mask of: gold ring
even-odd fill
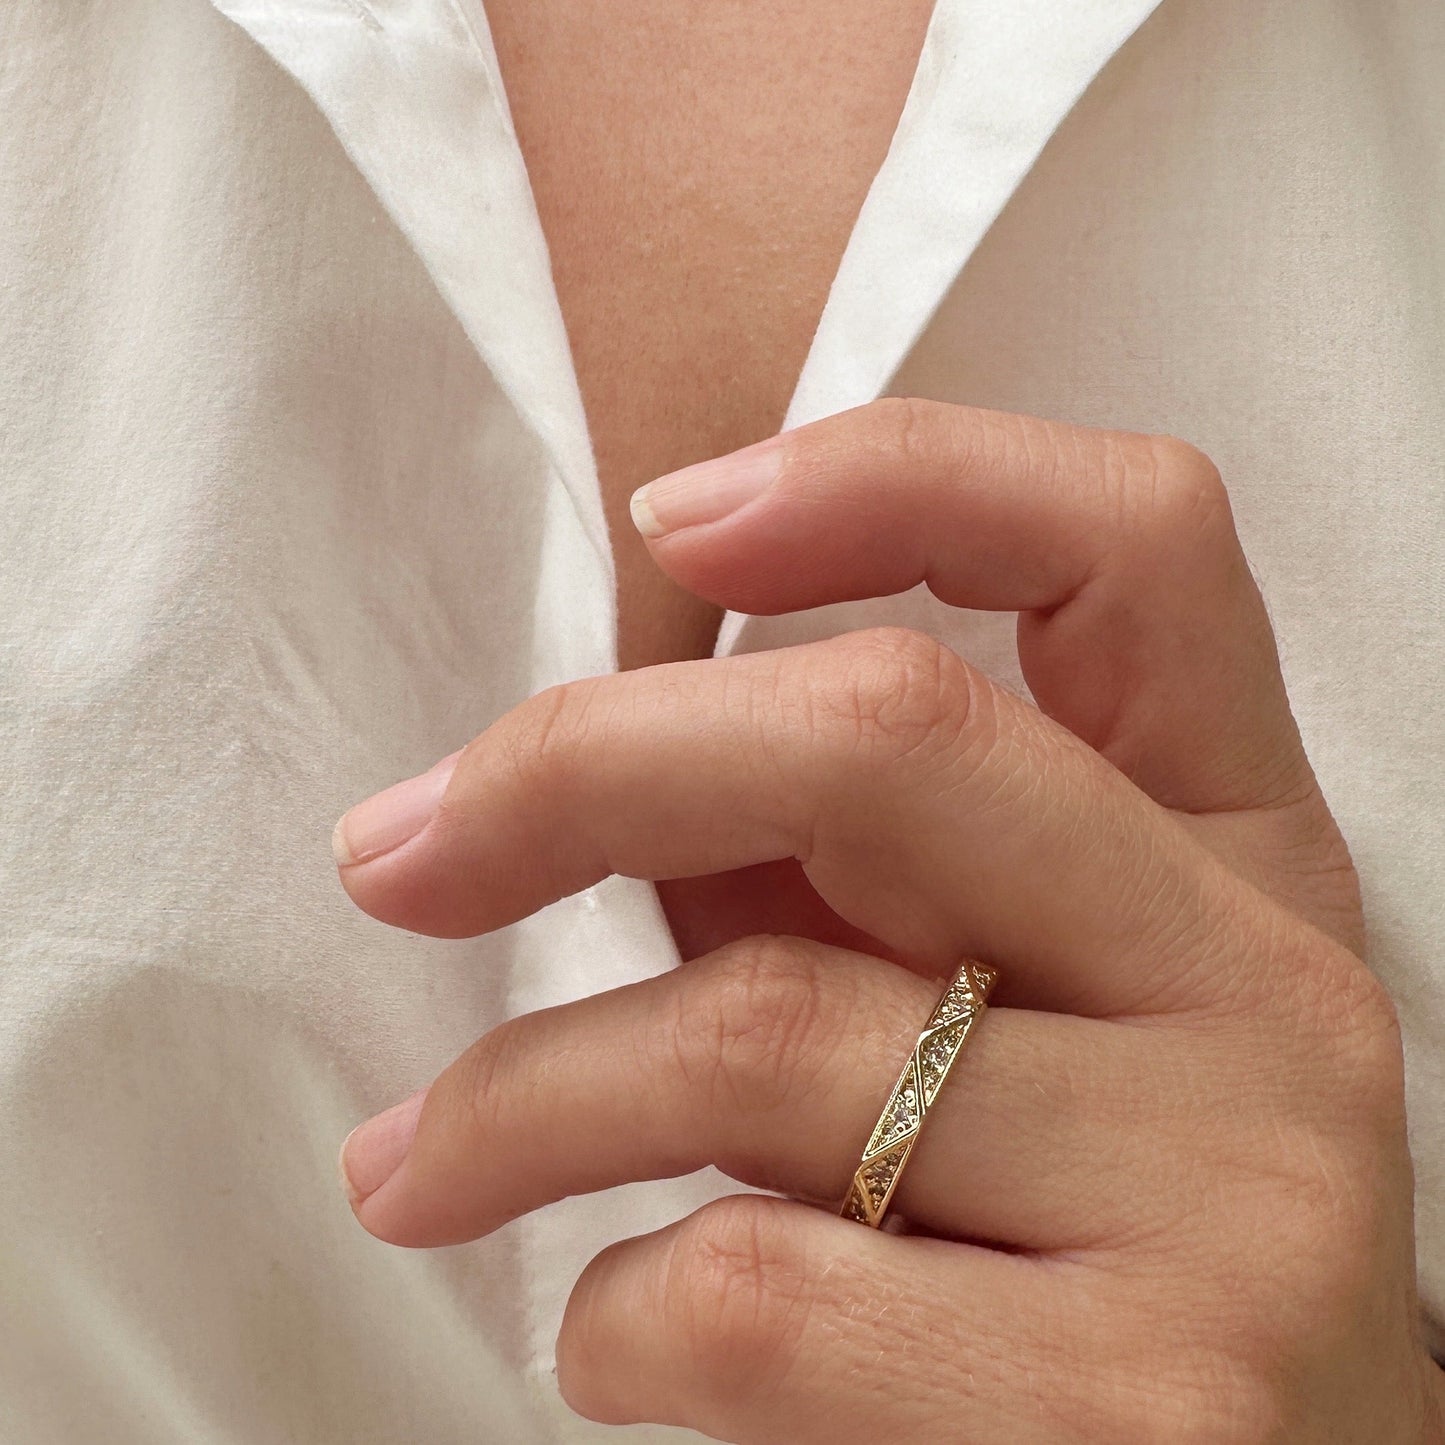
[[[874,1228],[880,1227],[926,1116],[975,1023],[986,1010],[987,999],[996,978],[996,970],[965,959],[923,1029],[872,1134],[840,1214]]]

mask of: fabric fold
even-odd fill
[[[881,393],[1052,136],[1095,78],[1158,6],[1160,0],[1106,0],[1060,5],[1057,0],[937,0],[914,78],[890,147],[860,210],[785,416],[784,430],[872,401]],[[714,655],[746,650],[747,615],[727,612],[721,625]]]
[[[1104,0],[1060,5],[1057,0],[937,0],[916,74],[890,149],[864,201],[787,412],[785,427],[797,426],[875,398],[902,362],[958,275],[1060,124],[1101,70],[1156,8],[1160,0]]]
[[[539,437],[577,513],[610,596],[614,585],[611,553],[581,396],[552,276],[549,253],[511,117],[489,28],[479,0],[212,0],[218,10],[245,31],[306,90],[387,212],[418,254],[447,304],[525,423]]]

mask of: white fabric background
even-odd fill
[[[668,967],[672,950],[649,887],[614,881],[493,938],[450,944],[394,933],[356,914],[336,886],[325,839],[345,805],[436,760],[537,687],[612,666],[611,580],[587,438],[542,244],[476,0],[231,0],[228,20],[202,0],[19,0],[0,10],[0,757],[0,1438],[30,1443],[524,1441],[681,1438],[681,1431],[594,1431],[556,1400],[549,1353],[565,1291],[591,1253],[733,1186],[714,1175],[565,1202],[472,1247],[422,1255],[386,1249],[357,1230],[333,1181],[335,1146],[352,1122],[408,1093],[498,1018]],[[1166,0],[1150,20],[1145,0],[942,0],[893,151],[865,207],[789,414],[794,423],[890,390],[1180,433],[1220,462],[1276,623],[1306,740],[1363,868],[1380,970],[1398,995],[1407,1032],[1422,1279],[1432,1313],[1445,1313],[1445,1044],[1437,938],[1445,839],[1445,175],[1445,12],[1428,0]],[[915,620],[1016,681],[1009,620],[950,614],[917,596],[768,622],[729,619],[721,650],[776,645],[873,620]]]

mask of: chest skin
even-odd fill
[[[734,449],[778,430],[860,205],[888,147],[913,76],[933,0],[798,0],[781,8],[772,0],[486,0],[499,62],[544,230],[591,432],[618,572],[620,665],[624,668],[711,654],[721,615],[673,585],[653,565],[626,515],[631,490],[662,472]]]

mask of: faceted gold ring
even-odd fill
[[[876,1229],[881,1225],[926,1116],[973,1027],[985,1011],[997,970],[965,959],[923,1029],[872,1134],[840,1214]]]

